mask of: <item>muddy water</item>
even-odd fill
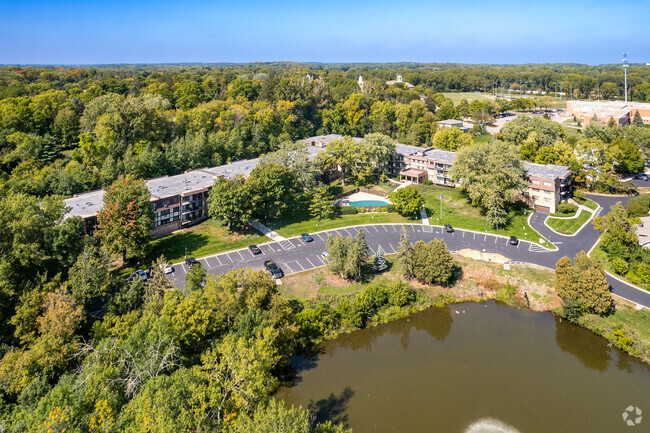
[[[613,347],[608,347],[608,342],[587,330],[556,318],[552,314],[523,311],[493,302],[456,304],[446,308],[429,310],[399,321],[346,335],[323,345],[321,354],[314,360],[296,359],[295,365],[299,370],[295,385],[279,390],[277,397],[312,410],[319,418],[343,422],[357,433],[372,432],[517,432],[525,433],[650,431],[650,367]],[[645,412],[640,424],[630,428],[623,420],[622,413],[630,405],[637,406]]]

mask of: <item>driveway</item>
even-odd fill
[[[359,229],[364,231],[368,245],[374,255],[380,245],[387,254],[396,253],[398,246],[402,224],[370,224],[312,233],[313,242],[306,243],[299,237],[259,244],[262,254],[254,255],[246,248],[197,259],[210,274],[219,275],[240,268],[262,269],[265,260],[272,260],[278,264],[287,275],[324,266],[322,254],[326,249],[325,245],[328,235],[354,236]],[[579,251],[589,252],[598,240],[599,234],[590,223],[574,236],[564,236],[553,232],[545,226],[544,221],[548,215],[535,211],[530,220],[531,226],[546,238],[557,246],[558,250],[549,250],[534,243],[521,240],[517,246],[510,245],[508,237],[461,229],[457,229],[452,233],[446,233],[441,226],[427,226],[419,224],[406,224],[411,243],[421,240],[426,242],[438,238],[444,239],[450,251],[454,252],[466,248],[491,253],[497,253],[511,259],[511,264],[534,264],[553,269],[557,260],[564,256],[574,257]],[[608,276],[613,293],[650,309],[650,293]],[[609,212],[609,208],[619,201],[626,203],[631,197],[600,196],[588,194],[588,197],[600,205],[597,216]],[[184,287],[187,268],[185,264],[178,264],[170,277],[176,286]]]

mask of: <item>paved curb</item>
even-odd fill
[[[568,237],[573,237],[578,235],[584,228],[586,226],[599,214],[602,208],[599,204],[596,209],[592,211],[591,209],[588,210],[591,214],[590,218],[572,234],[565,234],[558,232],[548,225],[547,222],[548,218],[556,218],[554,217],[550,217],[550,215],[543,221],[544,225],[549,229],[558,235]],[[565,219],[575,219],[580,214],[576,214],[576,216],[569,218]],[[583,212],[582,205],[580,211]]]

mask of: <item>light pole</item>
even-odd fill
[[[627,69],[629,65],[628,64],[627,53],[623,53],[623,57],[622,61],[624,70],[625,94],[625,102],[627,105],[628,100],[627,83]]]

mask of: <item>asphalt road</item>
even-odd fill
[[[365,231],[367,244],[375,255],[379,245],[388,255],[397,251],[402,224],[370,224],[311,233],[314,241],[306,243],[299,237],[294,237],[281,242],[271,242],[258,245],[263,253],[255,256],[246,248],[197,259],[209,273],[219,275],[240,268],[262,269],[265,260],[272,260],[280,266],[286,275],[324,266],[322,254],[325,250],[326,239],[330,235],[354,236],[359,229]],[[535,264],[554,269],[556,261],[563,256],[574,257],[580,250],[589,251],[598,240],[599,234],[590,223],[574,236],[565,236],[554,233],[543,224],[548,214],[534,212],[530,221],[532,227],[557,246],[558,250],[550,250],[530,242],[522,241],[516,246],[510,245],[508,237],[460,229],[456,229],[453,233],[446,233],[440,226],[426,226],[419,224],[406,224],[411,242],[422,240],[427,242],[436,238],[444,239],[450,251],[454,252],[458,250],[467,248],[490,253],[498,253],[510,259],[512,264]],[[650,309],[650,293],[608,276],[613,293]],[[607,213],[610,207],[619,201],[626,202],[629,197],[596,196],[588,195],[601,206],[597,214]],[[186,264],[178,264],[169,276],[178,287],[184,287],[187,268]]]

